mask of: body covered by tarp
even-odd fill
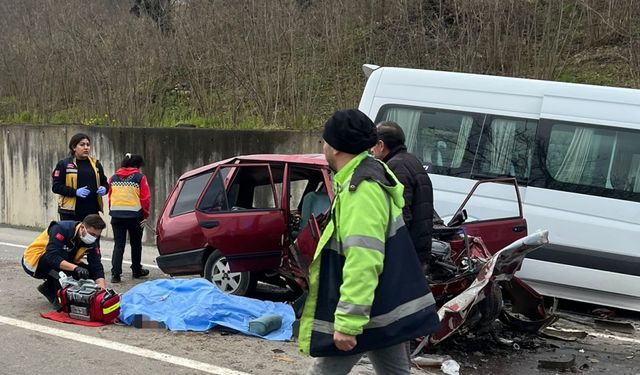
[[[138,285],[122,295],[121,308],[119,319],[128,325],[132,325],[135,315],[139,314],[144,315],[147,319],[164,323],[168,329],[176,331],[206,331],[218,325],[233,329],[248,335],[257,336],[249,331],[249,321],[268,314],[279,314],[282,318],[282,327],[264,336],[258,336],[270,340],[289,340],[292,335],[292,325],[295,318],[292,307],[284,303],[278,303],[225,294],[205,279],[161,279],[146,282]]]

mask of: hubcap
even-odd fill
[[[226,293],[231,293],[235,292],[238,288],[240,284],[242,276],[242,272],[230,272],[230,268],[228,263],[225,257],[221,257],[213,266],[212,273],[212,282],[221,290]]]

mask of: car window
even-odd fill
[[[302,206],[302,199],[309,183],[309,180],[299,180],[295,181],[290,181],[290,208],[295,209]]]
[[[316,191],[323,182],[324,176],[321,169],[304,167],[297,165],[292,165],[290,168],[289,181],[289,208],[294,211],[296,210],[300,210],[302,206],[302,201],[305,195],[311,192]]]
[[[514,185],[487,181],[479,184],[464,206],[467,212],[468,216],[467,222],[494,220],[498,220],[508,218],[515,218],[520,216],[520,206]]]
[[[276,191],[276,196],[278,200],[282,198],[283,185],[284,163],[269,163],[274,184]],[[278,206],[274,201],[274,207]],[[266,195],[269,193],[268,190]],[[265,189],[263,190],[267,190],[269,189]],[[271,198],[266,198],[269,199]]]
[[[226,192],[225,194],[224,184],[225,176],[229,173],[229,168],[221,168],[220,172],[213,179],[203,198],[199,207],[201,211],[207,212],[224,211],[229,210],[229,206]]]
[[[273,192],[272,185],[270,184],[268,185],[261,185],[255,186],[254,191],[254,197],[251,208],[258,209],[272,209],[277,207]]]
[[[205,185],[211,176],[212,172],[208,172],[185,180],[183,184],[171,213],[172,216],[183,214],[189,212],[194,211],[196,203]]]
[[[274,209],[278,207],[278,201],[274,194],[274,190],[270,170],[267,165],[255,165],[245,166],[236,165],[227,167],[221,167],[219,172],[209,185],[198,208],[200,210],[204,212],[229,211],[255,209]],[[227,185],[225,190],[225,181]]]

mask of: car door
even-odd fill
[[[231,164],[219,166],[197,205],[196,214],[199,225],[210,247],[220,251],[228,260],[232,272],[270,270],[279,267],[286,228],[286,219],[277,194],[271,168],[268,163],[256,163],[254,164]]]
[[[462,226],[466,234],[481,237],[490,252],[495,253],[516,240],[525,237],[528,232],[526,220],[523,215],[523,208],[516,178],[497,178],[480,181],[476,183],[456,212],[456,216],[468,207],[484,207],[485,212],[479,213],[471,211],[467,212],[469,218],[483,218],[465,222]],[[483,189],[502,192],[499,200],[481,193]],[[486,200],[481,204],[477,204],[479,200]],[[485,207],[494,207],[489,210]],[[505,211],[508,215],[504,216]]]

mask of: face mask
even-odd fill
[[[85,235],[81,235],[80,238],[82,242],[88,245],[94,244],[97,238],[86,232]]]

